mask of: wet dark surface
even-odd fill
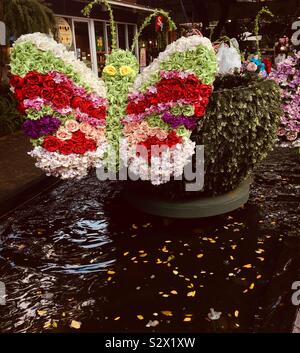
[[[79,182],[65,182],[2,219],[0,231],[0,280],[5,283],[7,292],[6,306],[0,306],[0,332],[7,332],[104,332],[148,332],[291,332],[297,308],[291,304],[292,283],[300,279],[300,240],[299,231],[300,171],[299,156],[293,151],[278,148],[256,172],[249,202],[244,207],[229,214],[203,220],[165,222],[161,219],[139,213],[128,206],[122,198],[122,185],[116,182],[99,182],[94,176]],[[222,314],[218,320],[211,320],[207,317],[211,307]]]

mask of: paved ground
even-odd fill
[[[0,202],[8,198],[18,190],[34,180],[42,176],[44,174],[34,166],[34,160],[26,153],[31,150],[31,145],[28,138],[21,132],[18,132],[13,134],[0,137],[0,159],[1,163],[0,174]]]

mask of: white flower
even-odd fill
[[[72,154],[68,155],[63,155],[56,152],[49,152],[41,147],[36,147],[30,152],[28,154],[33,157],[37,159],[36,166],[40,168],[45,171],[47,175],[52,175],[56,177],[60,177],[62,179],[80,179],[87,175],[89,170],[92,168],[97,168],[103,166],[103,159],[108,145],[105,143],[98,147],[96,151],[90,151],[83,155]]]
[[[121,159],[125,166],[127,166],[130,172],[136,176],[140,177],[143,180],[150,180],[153,185],[159,185],[168,182],[172,176],[182,176],[184,168],[189,162],[195,150],[195,143],[185,137],[182,142],[170,149],[166,149],[159,157],[151,156],[151,165],[149,165],[147,160],[141,156],[136,156],[136,146],[132,146],[127,149],[127,143],[126,139],[123,140],[120,149]]]

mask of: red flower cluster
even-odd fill
[[[182,142],[182,137],[178,136],[175,131],[171,131],[165,140],[160,140],[158,137],[154,136],[149,137],[145,140],[139,143],[138,145],[145,147],[147,150],[147,154],[144,152],[145,150],[140,151],[138,148],[137,152],[137,155],[142,157],[146,159],[150,164],[151,160],[151,156],[160,156],[163,151],[176,145],[177,144]]]
[[[24,110],[23,100],[28,99],[34,99],[39,97],[50,103],[54,109],[61,109],[71,107],[74,109],[79,108],[81,112],[87,113],[90,116],[97,119],[105,119],[106,113],[106,108],[104,107],[96,108],[91,100],[76,95],[75,88],[71,80],[68,79],[60,83],[56,83],[51,75],[52,74],[41,74],[36,71],[31,71],[23,78],[15,75],[11,76],[10,81],[11,86],[13,86],[15,90],[15,96],[19,103],[21,110]]]
[[[88,115],[100,120],[105,119],[106,115],[106,109],[104,106],[97,108],[95,108],[92,102],[88,100],[78,96],[76,96],[72,99],[71,104],[72,108],[75,109],[79,108],[80,111],[84,113],[89,114]]]
[[[137,114],[145,112],[145,109],[157,104],[160,103],[176,102],[184,98],[186,104],[192,104],[196,107],[196,112],[195,116],[200,117],[204,115],[206,107],[208,103],[208,99],[212,92],[212,87],[209,85],[201,84],[200,80],[196,76],[191,74],[186,78],[161,79],[156,85],[157,93],[148,92],[144,95],[143,99],[136,103],[133,101],[129,102],[126,110],[128,114]]]
[[[96,142],[92,139],[86,138],[85,134],[80,131],[77,131],[72,134],[72,138],[70,140],[62,141],[54,136],[50,136],[46,137],[44,141],[42,146],[49,152],[60,152],[61,154],[68,155],[73,153],[82,155],[89,151],[95,151],[97,147]]]

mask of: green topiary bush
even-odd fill
[[[247,76],[236,74],[217,78],[214,84],[215,89],[211,97],[205,118],[199,121],[197,129],[193,132],[192,139],[196,144],[205,146],[205,170],[204,189],[200,192],[185,192],[185,181],[174,181],[155,187],[145,182],[139,182],[139,187],[146,191],[170,198],[192,198],[201,195],[219,195],[235,189],[246,177],[250,175],[254,167],[264,159],[275,144],[277,131],[281,114],[280,101],[280,93],[278,85],[270,80],[264,80],[252,75]],[[193,163],[195,164],[195,157]]]

